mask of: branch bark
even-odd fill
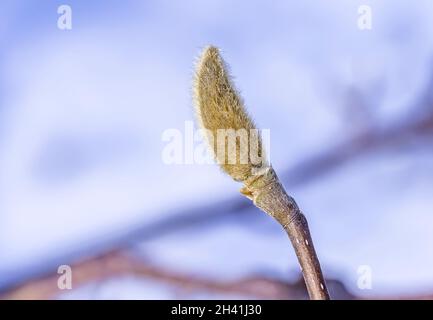
[[[245,182],[245,187],[240,191],[253,201],[255,205],[267,213],[279,222],[287,233],[296,252],[310,298],[316,300],[327,300],[330,298],[317,255],[315,251],[313,243],[306,218],[299,208],[294,199],[288,195],[279,181],[275,172],[272,168],[268,168],[260,175],[254,176]]]

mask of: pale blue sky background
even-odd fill
[[[337,1],[227,1],[1,1],[0,9],[0,287],[9,285],[21,277],[52,268],[75,251],[110,243],[138,225],[145,225],[208,202],[228,199],[236,195],[240,186],[221,174],[215,166],[167,166],[161,160],[161,133],[170,127],[183,130],[184,122],[193,119],[190,87],[195,57],[206,44],[219,45],[248,107],[260,126],[271,130],[272,161],[276,169],[282,171],[356,133],[359,117],[365,116],[382,128],[408,115],[431,77],[433,56],[433,3],[427,0]],[[365,294],[431,291],[433,287],[432,255],[433,159],[431,144],[421,148],[396,148],[366,155],[307,185],[290,190],[308,215],[322,263],[328,274],[344,277],[351,289],[356,290],[358,265],[371,265],[373,272],[373,289]],[[157,264],[168,265],[175,263],[180,270],[211,276],[229,278],[262,270],[283,276],[296,268],[296,261],[284,234],[266,217],[252,213],[250,226],[228,220],[217,225],[178,232],[139,245]],[[170,293],[153,284],[129,290],[131,283],[121,284],[118,295],[112,293],[107,297],[170,298]],[[68,3],[72,8],[73,29],[68,32],[57,29],[57,6]],[[363,4],[371,5],[373,12],[373,30],[361,31],[357,26],[357,7]],[[347,92],[353,88],[366,100],[361,116],[347,107]],[[85,291],[73,294],[95,297]]]

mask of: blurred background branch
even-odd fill
[[[153,265],[147,261],[135,258],[126,252],[118,251],[113,251],[106,254],[80,261],[72,264],[74,289],[87,285],[93,285],[121,277],[133,277],[137,280],[141,278],[149,279],[163,283],[172,287],[179,299],[183,299],[186,295],[196,292],[207,292],[238,296],[248,299],[266,299],[291,300],[308,299],[308,295],[303,281],[300,274],[298,280],[294,282],[288,282],[282,279],[272,278],[259,275],[253,275],[230,281],[221,281],[191,275]],[[57,285],[59,275],[55,273],[36,278],[0,294],[0,299],[55,299],[61,297],[62,292]],[[333,299],[342,299],[346,300],[359,299],[365,299],[361,296],[356,296],[349,292],[342,281],[334,279],[326,279]],[[433,294],[407,296],[391,295],[368,297],[370,299],[433,299]]]

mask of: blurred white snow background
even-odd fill
[[[4,1],[0,2],[0,289],[5,290],[46,272],[56,273],[59,264],[71,264],[80,254],[90,255],[127,243],[135,255],[143,256],[157,266],[208,278],[228,280],[260,273],[293,280],[298,273],[297,260],[283,231],[269,217],[252,208],[241,214],[227,214],[233,201],[244,204],[238,185],[212,165],[167,165],[162,162],[162,132],[173,127],[183,131],[185,121],[192,121],[191,83],[194,59],[207,43],[220,46],[246,103],[260,127],[271,129],[271,161],[278,172],[286,172],[368,131],[387,132],[433,113],[433,101],[428,95],[433,88],[433,4],[430,0],[258,1],[66,1],[72,8],[72,30],[62,31],[57,28],[57,8],[63,1]],[[366,296],[433,293],[433,169],[432,135],[412,135],[395,143],[383,143],[345,161],[303,183],[284,182],[309,219],[318,254],[327,275],[342,280],[353,293]],[[63,292],[61,298],[174,298],[180,295],[169,285],[151,279],[121,277]],[[360,30],[357,25],[359,5],[370,5],[373,16],[372,30]],[[364,264],[372,268],[372,289],[360,291],[358,268]],[[205,293],[184,295],[191,298],[232,297]],[[164,231],[147,236],[155,225]],[[189,225],[184,215],[195,221]]]

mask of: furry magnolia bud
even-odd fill
[[[210,46],[205,48],[197,64],[194,82],[194,102],[199,125],[204,129],[206,138],[221,169],[237,181],[245,181],[250,178],[259,170],[263,169],[267,164],[259,132],[245,109],[242,99],[235,88],[227,67],[220,55],[218,48]]]
[[[302,270],[309,295],[313,299],[330,299],[309,230],[307,220],[292,197],[288,196],[272,167],[266,162],[261,139],[253,122],[247,112],[240,96],[235,89],[227,68],[217,48],[210,46],[205,49],[200,58],[197,66],[194,83],[194,99],[198,121],[221,168],[234,179],[244,183],[241,193],[251,199],[255,205],[277,220],[287,232],[296,252]]]

